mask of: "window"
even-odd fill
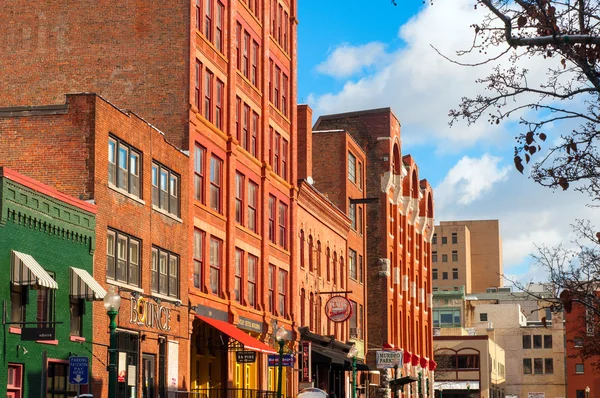
[[[448,272],[442,272],[442,279],[444,280],[448,280]]]
[[[68,363],[48,361],[46,388],[46,397],[49,398],[68,397],[77,395],[77,386],[73,384],[68,383],[67,376],[68,378]]]
[[[204,249],[204,244],[205,234],[202,230],[194,229],[194,256],[193,260],[194,264],[193,278],[194,288],[201,288],[204,283],[204,263],[203,259]]]
[[[288,116],[287,96],[288,88],[288,78],[287,76],[284,72],[282,75],[282,87],[281,110],[284,116]]]
[[[472,355],[456,355],[457,361],[457,368],[460,369],[479,369],[479,355],[475,355],[471,354]]]
[[[351,222],[351,228],[354,230],[358,229],[357,228],[357,219],[356,208],[356,204],[352,203],[350,203],[349,206],[349,212],[348,217],[350,218]]]
[[[432,262],[438,262],[438,256],[437,251],[432,251]]]
[[[274,87],[273,99],[273,103],[276,108],[280,110],[280,88],[281,74],[281,70],[279,66],[275,65]]]
[[[131,194],[141,198],[140,174],[141,161],[141,153],[120,140],[111,136],[108,142],[108,182],[112,185],[124,190]]]
[[[11,313],[10,322],[26,322],[26,306],[28,299],[28,286],[23,286],[10,283],[11,295]]]
[[[551,358],[545,358],[544,361],[544,366],[545,370],[544,373],[547,374],[553,374],[553,359]]]
[[[585,390],[576,390],[576,398],[589,398],[587,397],[586,396]]]
[[[247,216],[248,218],[247,223],[247,227],[254,232],[257,232],[257,214],[258,192],[258,185],[251,181],[248,181],[248,192],[247,196],[248,206],[248,212]]]
[[[348,259],[349,275],[350,278],[356,280],[357,278],[357,253],[355,250],[349,249]]]
[[[359,189],[362,190],[363,188],[363,166],[361,162],[359,162],[357,168],[357,181]]]
[[[214,44],[219,52],[223,53],[223,26],[224,6],[221,2],[217,1],[216,8],[216,23],[215,40]]]
[[[448,244],[447,243],[447,237],[443,236],[442,239],[442,245]]]
[[[234,286],[234,298],[236,302],[241,303],[242,291],[241,293],[242,285],[242,272],[243,252],[239,249],[236,248],[235,253],[235,263]]]
[[[242,124],[241,143],[242,147],[248,151],[249,147],[249,125],[250,109],[249,105],[248,105],[244,103],[243,108],[242,120]]]
[[[460,308],[433,308],[433,323],[434,327],[461,327],[461,312]]]
[[[195,147],[194,170],[194,199],[204,204],[205,199],[204,194],[204,177],[205,161],[204,163],[206,149],[196,144]]]
[[[442,254],[442,262],[448,262],[448,258],[447,254]]]
[[[151,287],[152,292],[153,292],[177,298],[179,297],[179,256],[176,255],[153,245],[152,252],[152,264]]]
[[[8,363],[7,393],[7,397],[14,398],[23,398],[23,364],[18,364]]]
[[[54,319],[54,289],[44,288],[46,287],[41,287],[37,289],[37,303],[36,322],[52,322]],[[41,324],[37,326],[42,327],[48,326],[44,324]],[[54,274],[50,276],[54,278]]]
[[[584,364],[582,363],[580,363],[575,365],[575,373],[578,374],[584,374]]]
[[[217,212],[221,213],[221,196],[222,174],[222,160],[218,158],[213,155],[210,161],[210,207]]]
[[[83,315],[85,311],[85,301],[79,298],[71,296],[70,299],[70,336],[82,336],[82,327]]]
[[[453,262],[457,262],[458,260],[458,252],[456,251],[452,251],[452,260]]]
[[[358,263],[359,281],[361,283],[363,283],[364,279],[364,272],[363,257],[364,256],[360,255],[358,257]]]
[[[213,122],[212,115],[212,91],[213,77],[214,77],[213,73],[206,69],[204,76],[205,76],[204,89],[205,96],[204,101],[204,116],[207,121]]]
[[[275,313],[275,301],[274,303],[275,297],[274,291],[275,285],[275,279],[276,269],[274,265],[270,264],[268,271],[268,287],[267,308],[270,313]]]
[[[584,339],[582,338],[574,338],[574,346],[575,348],[579,348],[583,347],[584,343]]]
[[[243,218],[244,206],[243,202],[244,182],[244,177],[241,173],[236,173],[235,182],[235,218],[237,223],[243,224]]]
[[[288,141],[282,138],[281,143],[282,146],[281,151],[281,172],[280,176],[287,181],[288,177],[288,165],[287,167],[288,161],[287,162],[288,156]]]
[[[457,244],[457,233],[452,233],[451,240],[452,238],[452,244]]]
[[[532,346],[531,341],[531,335],[523,335],[522,337],[523,345],[523,349],[531,349]]]
[[[543,339],[544,341],[544,347],[545,349],[552,348],[552,335],[544,335]]]
[[[534,374],[543,374],[543,359],[541,358],[534,358]]]
[[[212,21],[212,16],[213,0],[204,0],[206,8],[205,9],[205,29],[204,33],[207,40],[212,42],[212,28],[213,30]]]
[[[438,269],[434,268],[433,270],[432,268],[432,278],[433,280],[437,280],[438,278]]]
[[[222,108],[223,110],[224,87],[224,83],[218,79],[216,81],[216,91],[215,114],[215,118],[214,123],[217,128],[221,130],[223,129],[222,118],[223,120]]]
[[[459,276],[458,277],[459,273],[458,268],[453,268],[452,271],[452,279],[454,280],[458,280]]]
[[[480,316],[479,317],[481,322],[487,322],[488,320],[488,314],[486,313],[480,313]]]
[[[247,279],[248,287],[247,285],[248,305],[253,308],[256,308],[257,303],[256,302],[256,269],[258,261],[258,258],[252,255],[248,255],[248,268],[247,266],[248,274]]]
[[[194,100],[194,104],[197,110],[199,111],[201,106],[201,79],[202,65],[198,59],[196,59],[195,72],[195,81]]]
[[[536,349],[541,349],[542,347],[542,335],[534,335],[533,338],[533,348]]]
[[[212,237],[210,239],[210,284],[211,292],[216,295],[220,295],[221,291],[220,274],[221,270],[222,258],[222,241],[216,238]]]
[[[201,4],[201,0],[196,0],[195,5],[196,26],[197,31],[198,30],[201,30],[202,9]]]
[[[166,211],[171,214],[179,217],[180,213],[179,190],[179,176],[167,168],[156,162],[153,162],[152,167],[152,202],[154,206]]]
[[[356,158],[352,153],[348,153],[348,178],[351,182],[356,183]]]
[[[532,374],[532,359],[530,358],[523,358],[523,374]]]
[[[139,287],[141,248],[141,241],[123,233],[115,230],[108,230],[107,235],[107,279],[114,280]]]
[[[253,155],[251,156],[257,157],[257,141],[259,125],[259,117],[257,113],[256,112],[252,112],[252,119],[250,139],[250,145],[249,152]]]
[[[287,238],[286,234],[287,222],[288,214],[287,216],[288,209],[287,205],[283,204],[284,203],[279,203],[279,218],[278,216],[279,224],[279,243],[283,248],[287,249]]]
[[[358,333],[357,329],[358,325],[357,302],[350,300],[351,306],[351,315],[349,319],[350,337],[352,338],[356,338],[358,337]]]
[[[276,201],[276,198],[270,194],[269,199],[269,207],[268,216],[269,220],[268,224],[269,240],[274,243],[276,243],[275,226]]]
[[[274,137],[273,148],[273,171],[277,174],[279,175],[280,171],[279,167],[279,163],[280,145],[281,137],[279,133],[276,133]]]
[[[278,303],[278,310],[280,316],[286,316],[286,289],[287,275],[287,271],[283,270],[279,270],[278,277],[278,294],[279,298]]]
[[[360,205],[358,208],[358,231],[361,236],[363,235],[363,209]]]
[[[433,234],[431,243],[433,244],[437,244],[437,234]]]
[[[258,87],[258,80],[257,78],[258,74],[257,69],[258,71],[259,50],[259,46],[257,42],[253,40],[252,44],[251,63],[251,67],[250,80],[252,84],[256,87]]]

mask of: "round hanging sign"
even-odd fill
[[[326,304],[325,309],[326,314],[327,318],[334,322],[343,322],[347,320],[351,317],[352,313],[352,306],[349,300],[342,296],[334,296],[329,299]]]

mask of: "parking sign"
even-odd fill
[[[69,383],[76,385],[88,385],[89,361],[88,357],[78,356],[71,356],[69,359]]]

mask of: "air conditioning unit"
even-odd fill
[[[498,289],[496,288],[486,288],[486,293],[497,293],[498,291]]]
[[[361,328],[359,327],[350,327],[350,333],[349,331],[350,337],[350,338],[357,339],[361,339]]]

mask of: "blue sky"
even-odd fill
[[[522,280],[544,280],[544,272],[531,266],[529,254],[535,251],[535,245],[556,245],[562,242],[568,245],[572,238],[570,225],[577,218],[591,219],[599,227],[600,221],[595,211],[587,206],[590,199],[574,191],[556,192],[539,186],[515,170],[512,162],[515,131],[515,120],[492,126],[484,122],[469,126],[459,123],[452,128],[448,126],[448,111],[459,104],[461,96],[471,96],[481,92],[482,88],[474,82],[477,76],[485,76],[490,67],[468,68],[452,64],[438,55],[431,46],[450,56],[470,45],[473,32],[470,25],[482,18],[482,9],[475,10],[471,0],[438,1],[432,6],[417,0],[400,0],[396,7],[386,0],[368,2],[368,9],[359,1],[334,1],[300,0],[298,35],[298,103],[307,103],[313,108],[315,117],[324,114],[390,106],[402,124],[403,154],[412,154],[420,167],[420,178],[427,178],[435,190],[436,221],[470,219],[499,219],[503,241],[504,273]],[[544,76],[547,66],[544,60],[526,60],[535,76]],[[550,140],[559,135],[563,126],[556,125],[547,131]],[[481,61],[478,54],[462,61]]]

